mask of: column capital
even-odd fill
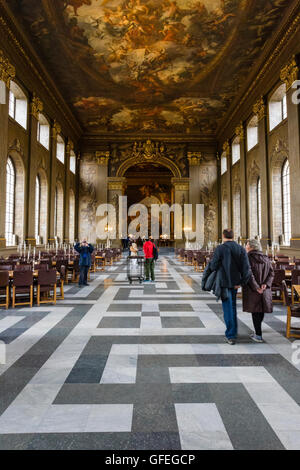
[[[95,155],[98,165],[103,166],[107,166],[109,161],[110,156],[110,152],[108,151],[96,151]]]
[[[43,105],[42,101],[38,98],[36,94],[34,92],[30,107],[31,113],[31,115],[37,119],[38,121],[39,115],[43,110]]]
[[[223,145],[223,152],[227,153],[226,154],[226,156],[229,156],[230,147],[229,142],[230,141],[226,140]]]
[[[286,85],[287,91],[291,88],[293,84],[298,78],[299,70],[299,66],[298,68],[295,56],[293,56],[289,63],[282,67],[280,74],[280,78]]]
[[[121,191],[125,190],[126,186],[127,179],[124,177],[109,177],[107,178],[108,184],[108,190]]]
[[[190,179],[191,178],[175,178],[175,177],[171,179],[171,182],[173,186],[176,191],[189,191]]]
[[[53,139],[56,139],[57,135],[61,133],[61,127],[59,123],[55,120],[52,127],[52,135]]]
[[[200,152],[188,152],[187,156],[188,156],[189,165],[192,166],[199,166],[201,162],[202,157],[202,153]]]
[[[0,80],[4,81],[7,87],[9,88],[10,86],[10,81],[14,79],[15,77],[16,71],[15,73],[15,68],[9,61],[5,56],[2,50],[0,50]]]
[[[239,125],[239,126],[236,127],[235,131],[235,135],[241,139],[239,140],[243,140],[245,135],[244,131],[244,127],[242,121]]]
[[[69,153],[73,150],[74,150],[74,145],[72,141],[73,140],[68,139],[68,142],[66,148],[66,152]]]
[[[261,96],[253,106],[253,113],[258,116],[257,117],[259,121],[263,119],[265,117],[266,113],[266,107],[265,102],[263,96]]]

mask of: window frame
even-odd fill
[[[281,176],[281,187],[282,195],[281,193],[282,201],[282,232],[284,240],[283,239],[284,245],[289,246],[291,237],[291,208],[290,185],[290,166],[288,158],[286,158],[282,165]],[[288,228],[288,230],[285,229]]]
[[[35,181],[35,236],[36,240],[40,235],[41,209],[41,184],[39,175],[37,173]],[[38,202],[37,199],[37,187],[38,189]]]
[[[13,159],[9,156],[7,160],[6,167],[6,194],[5,217],[5,230],[6,246],[13,246],[13,239],[15,228],[15,215],[16,203],[15,205],[16,199],[16,171]],[[7,179],[10,177],[12,181],[10,183]],[[11,174],[8,170],[12,170]],[[9,184],[10,188],[7,188]]]

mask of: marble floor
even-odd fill
[[[156,283],[128,285],[125,258],[104,272],[92,275],[90,285],[81,289],[74,285],[66,286],[65,300],[53,305],[0,312],[0,352],[6,353],[5,363],[0,365],[0,449],[145,449],[149,450],[256,449],[300,449],[300,364],[299,343],[285,339],[285,308],[276,305],[274,314],[267,316],[264,326],[265,344],[253,344],[249,338],[252,328],[250,315],[242,312],[239,300],[239,342],[233,347],[224,342],[224,325],[221,305],[209,294],[201,291],[201,275],[180,263],[172,255],[160,256],[156,269]]]

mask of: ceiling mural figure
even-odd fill
[[[105,133],[125,132],[188,133],[214,134],[229,105],[259,54],[271,28],[276,26],[289,2],[285,0],[268,0],[262,3],[251,0],[44,0],[40,3],[33,0],[6,0],[32,36],[34,45],[49,63],[49,68],[86,131]]]

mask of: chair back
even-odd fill
[[[1,272],[0,270],[0,286],[1,288],[6,287],[9,285],[9,272],[7,271],[3,271]]]
[[[283,295],[285,304],[287,305],[285,306],[291,306],[292,302],[288,292],[287,285],[285,281],[282,281]]]
[[[292,272],[292,276],[291,281],[292,285],[300,285],[300,270],[298,269],[294,269]]]
[[[19,264],[21,265],[16,265],[14,269],[14,271],[23,271],[21,272],[28,271],[32,271],[32,265],[30,264],[31,265],[25,264]]]
[[[33,275],[32,271],[14,271],[13,274],[13,285],[16,287],[27,287],[32,285],[33,283]]]
[[[42,270],[41,269],[38,273],[38,277],[37,279],[38,285],[43,286],[54,286],[52,285],[56,284],[56,269],[52,269],[48,271]]]
[[[12,265],[0,265],[0,271],[12,271],[13,269]]]
[[[276,286],[281,287],[282,285],[282,281],[286,280],[285,279],[285,270],[283,269],[275,269],[274,272],[274,278],[272,286]]]
[[[35,270],[39,270],[38,271],[40,270],[47,271],[49,270],[49,268],[48,264],[42,263],[44,264],[36,264],[35,266]]]

